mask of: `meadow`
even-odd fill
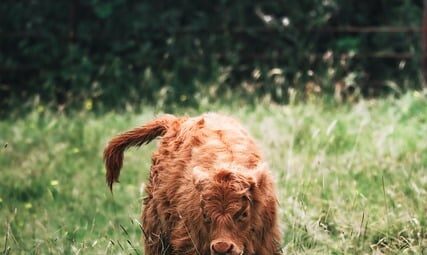
[[[420,92],[409,92],[397,98],[367,99],[351,104],[339,104],[317,99],[285,105],[276,105],[268,103],[247,104],[240,100],[218,103],[209,101],[203,102],[197,108],[176,107],[171,113],[194,115],[207,111],[216,111],[235,116],[248,128],[261,147],[275,177],[280,203],[280,219],[283,236],[282,245],[284,254],[427,254],[427,94]],[[0,250],[3,254],[143,254],[139,218],[143,184],[146,179],[155,142],[142,148],[128,150],[119,185],[115,185],[113,194],[107,188],[101,152],[109,138],[118,133],[144,123],[163,111],[151,106],[143,106],[141,112],[132,109],[122,112],[94,113],[88,104],[86,109],[70,114],[57,113],[39,106],[31,112],[20,117],[11,117],[0,120]]]

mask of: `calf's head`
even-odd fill
[[[275,215],[262,215],[275,210],[266,208],[267,205],[264,196],[266,194],[263,186],[266,184],[266,172],[255,170],[249,170],[243,174],[241,171],[234,171],[227,169],[218,169],[209,174],[198,169],[194,170],[196,188],[200,193],[200,216],[203,217],[203,225],[202,230],[208,242],[210,253],[213,255],[229,255],[254,254],[254,239],[259,238],[260,231],[264,231],[268,229],[274,219],[267,220],[270,217],[275,217]]]

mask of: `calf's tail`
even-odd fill
[[[135,146],[139,147],[144,144],[147,144],[157,137],[165,134],[170,126],[177,118],[172,115],[166,115],[159,117],[144,125],[118,135],[110,140],[104,151],[104,158],[106,170],[106,181],[111,191],[114,182],[118,182],[118,180],[123,163],[123,157],[124,151],[130,147]]]

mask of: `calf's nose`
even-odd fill
[[[219,242],[214,242],[211,244],[211,248],[215,255],[216,254],[227,254],[232,252],[233,248],[233,244],[229,242],[221,241],[217,241]]]

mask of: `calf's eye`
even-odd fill
[[[238,217],[237,220],[239,221],[243,221],[247,219],[248,215],[249,214],[245,211],[246,212],[242,212]]]
[[[211,223],[211,219],[210,218],[207,214],[203,213],[203,218],[205,223],[210,224]]]

